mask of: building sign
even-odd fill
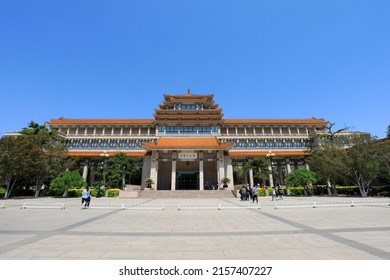
[[[181,160],[189,161],[192,160],[197,160],[197,153],[184,152],[180,152],[179,154],[178,152],[178,159]]]

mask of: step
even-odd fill
[[[205,191],[193,190],[179,190],[175,191],[165,190],[146,190],[140,191],[139,198],[155,198],[153,199],[162,198],[234,198],[233,192],[230,190],[209,190]]]

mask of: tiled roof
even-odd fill
[[[230,151],[229,150],[228,155],[232,157],[237,156],[244,156],[248,157],[259,156],[265,156],[270,152],[268,151]],[[301,150],[299,151],[288,151],[284,150],[280,151],[272,150],[272,153],[276,156],[302,156],[306,154],[306,152]]]
[[[223,124],[227,125],[240,124],[315,124],[324,125],[328,123],[328,122],[323,119],[319,119],[312,117],[314,118],[305,118],[301,119],[295,118],[282,118],[284,119],[278,118],[250,118],[252,119],[244,118],[224,118],[223,120]]]
[[[204,110],[191,109],[179,110],[171,110],[165,109],[155,108],[155,114],[162,115],[210,115],[210,114],[214,115],[218,114],[219,115],[221,114],[222,110],[221,108],[210,109]]]
[[[103,151],[69,151],[68,150],[67,155],[72,156],[101,156],[99,155],[103,153]],[[127,152],[122,152],[120,153],[124,153],[129,156],[140,157],[142,157],[146,155],[146,152],[138,151],[125,151]],[[106,155],[107,153],[110,157],[121,152],[107,151],[106,150]]]
[[[185,94],[164,94],[164,98],[167,99],[167,98],[180,99],[184,98],[185,99],[193,98],[200,99],[208,98],[212,98],[215,96],[212,94],[197,94],[189,93],[189,92]]]
[[[126,124],[130,125],[135,124],[153,124],[154,120],[155,119],[149,118],[138,118],[140,119],[132,118],[66,118],[62,117],[57,119],[52,119],[46,123],[49,125],[54,125],[58,124],[65,125],[86,124],[90,125],[95,124]]]
[[[148,142],[142,144],[147,149],[166,149],[170,148],[179,149],[208,149],[206,148],[215,149],[229,149],[234,143],[220,143],[216,137],[160,137],[156,143]]]
[[[49,125],[78,125],[76,124],[85,125],[105,124],[114,125],[126,125],[139,124],[152,125],[156,119],[148,118],[66,118],[62,117],[57,119],[52,119],[46,123]],[[278,119],[264,118],[260,119],[234,118],[223,118],[221,123],[225,125],[248,124],[259,124],[263,125],[270,124],[297,124],[326,125],[328,122],[323,119],[312,118],[302,119]]]

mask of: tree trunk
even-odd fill
[[[8,199],[10,195],[11,191],[9,191],[7,190],[4,195],[4,199]]]
[[[332,186],[329,178],[327,178],[327,189],[328,195],[332,195]]]
[[[15,179],[12,183],[12,179],[11,176],[7,175],[6,176],[6,191],[4,197],[6,199],[8,199],[10,196],[12,192],[14,185],[15,187],[16,181],[19,179]]]
[[[36,198],[40,196],[39,195],[42,185],[43,185],[42,180],[37,180],[35,192],[35,196]]]
[[[356,170],[355,172],[355,176],[357,185],[359,188],[360,193],[362,197],[367,197],[371,182],[375,179],[373,178],[369,180],[364,180],[364,179]]]

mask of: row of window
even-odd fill
[[[158,134],[171,134],[169,135],[176,134],[184,134],[182,135],[189,134],[191,135],[196,134],[217,134],[218,132],[218,126],[158,126],[157,128]]]
[[[66,141],[66,147],[69,149],[97,149],[101,148],[114,149],[142,149],[142,142],[152,141],[148,139],[83,139],[71,139]],[[268,140],[246,139],[234,139],[230,140],[224,140],[224,142],[233,142],[233,149],[256,148],[301,148],[303,147],[308,148],[311,146],[309,140],[294,140],[290,139],[284,140]]]
[[[172,109],[179,110],[195,110],[208,109],[211,107],[207,106],[203,106],[203,104],[199,103],[195,104],[174,104],[173,106],[169,106],[168,109],[169,110],[174,110]]]
[[[280,139],[276,140],[268,140],[246,139],[234,139],[232,140],[224,140],[227,142],[233,142],[233,148],[239,149],[246,148],[301,148],[303,147],[308,148],[312,145],[311,144],[310,140],[291,140],[293,139],[283,140]]]
[[[120,149],[141,149],[142,147],[141,143],[149,140],[129,139],[114,139],[116,140],[108,139],[72,139],[66,141],[65,144],[68,149],[97,149],[101,148]]]

